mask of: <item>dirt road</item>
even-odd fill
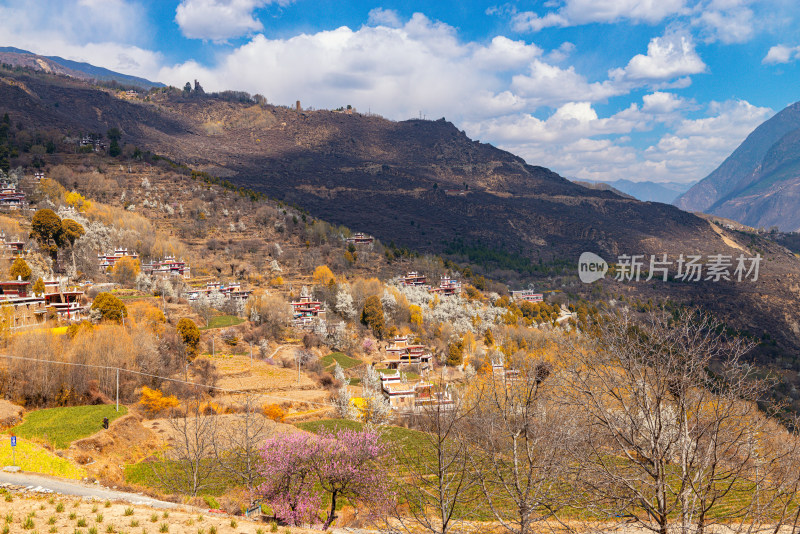
[[[178,504],[158,500],[142,495],[114,490],[95,484],[90,484],[64,480],[57,478],[25,473],[12,473],[0,471],[0,484],[8,484],[21,487],[31,492],[42,493],[53,493],[84,497],[94,497],[98,499],[114,501],[124,501],[133,504],[150,506],[156,508],[177,508]]]

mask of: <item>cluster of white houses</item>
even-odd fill
[[[293,317],[292,322],[293,326],[307,330],[313,330],[316,321],[324,321],[326,317],[326,313],[322,302],[314,300],[311,296],[301,296],[299,300],[291,302],[293,310]]]
[[[444,296],[453,295],[459,295],[461,291],[461,282],[448,276],[442,277],[438,287],[429,287],[427,283],[426,276],[415,271],[411,271],[400,279],[400,284],[404,286],[413,287],[428,287],[428,292],[439,294]]]
[[[111,252],[104,254],[98,254],[98,261],[100,269],[104,272],[110,272],[119,260],[126,257],[136,261],[138,261],[138,253],[123,248],[119,248]]]
[[[437,406],[446,409],[453,406],[453,401],[450,389],[446,386],[436,386],[432,383],[422,379],[418,380],[408,380],[401,373],[397,372],[393,374],[381,374],[381,385],[382,393],[392,410],[401,413],[413,413],[423,411],[427,408]]]
[[[0,231],[0,257],[8,259],[9,258],[24,257],[27,252],[25,249],[25,243],[15,238],[8,238],[3,231]]]
[[[386,369],[398,369],[403,365],[417,365],[421,371],[427,370],[431,367],[432,359],[432,353],[423,345],[409,343],[408,336],[397,336],[392,340],[390,345],[386,348],[387,358],[382,362]]]
[[[246,301],[252,291],[241,290],[241,284],[237,283],[208,282],[205,287],[192,290],[188,292],[187,297],[189,301],[196,301],[204,295],[208,296],[216,291],[232,301]]]
[[[186,279],[191,278],[191,272],[189,264],[184,260],[180,260],[173,257],[169,256],[162,259],[141,263],[141,271],[146,274],[151,276],[178,277]]]
[[[445,385],[436,385],[424,379],[410,380],[399,370],[392,373],[381,373],[381,385],[382,393],[392,409],[399,413],[417,413],[429,408],[436,407],[446,410],[453,407],[454,403],[451,390]],[[500,380],[504,382],[512,382],[519,379],[519,371],[514,369],[506,368],[503,357],[492,358],[492,373],[495,380]]]
[[[108,147],[106,143],[98,136],[88,135],[83,135],[78,142],[79,147],[90,147],[94,152],[98,152],[102,150],[106,150]]]
[[[62,281],[58,279],[44,281],[45,289],[43,293],[33,293],[30,288],[30,281],[19,280],[0,281],[0,322],[8,322],[10,329],[15,329],[42,324],[49,318],[54,318],[67,321],[79,321],[84,319],[86,315],[86,305],[83,292],[78,290],[64,290]]]
[[[24,191],[18,190],[16,185],[12,183],[2,183],[0,186],[0,209],[11,211],[21,209],[26,205],[26,197]]]
[[[149,262],[143,262],[139,265],[142,273],[152,276],[177,277],[187,279],[191,277],[191,270],[189,264],[185,261],[169,256],[162,259],[153,260]],[[125,257],[138,261],[139,257],[137,253],[123,248],[119,248],[111,252],[98,255],[98,262],[101,269],[105,272],[111,271],[116,263],[121,259]]]
[[[517,301],[538,302],[543,302],[543,293],[537,293],[533,290],[520,290],[518,291],[512,291],[512,299]]]

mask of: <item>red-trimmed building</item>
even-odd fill
[[[138,255],[136,252],[125,249],[116,249],[114,252],[105,254],[98,254],[98,260],[101,270],[107,272],[112,270],[117,261],[124,257],[128,257],[134,260],[138,260]]]
[[[423,275],[415,271],[410,271],[401,279],[401,283],[406,286],[424,286],[426,283],[426,277]]]
[[[23,256],[27,253],[24,242],[13,239],[7,238],[4,232],[0,232],[0,250],[3,256],[13,256],[11,257]]]
[[[370,236],[363,233],[357,233],[346,239],[346,243],[359,244],[370,244],[374,242],[374,237]]]
[[[429,291],[433,293],[439,294],[444,296],[455,295],[460,294],[461,290],[461,285],[460,281],[451,278],[446,276],[441,279],[439,287],[429,289]]]
[[[431,383],[423,380],[413,381],[406,380],[397,372],[393,374],[381,374],[382,393],[392,409],[399,412],[420,412],[427,407],[439,405],[448,406],[454,405],[449,389],[439,390]]]
[[[178,260],[173,257],[167,257],[163,259],[141,264],[141,269],[143,273],[153,276],[173,277],[181,277],[187,279],[191,277],[189,264],[182,260]]]
[[[17,210],[25,204],[25,193],[16,189],[16,186],[9,184],[2,184],[0,187],[0,208],[11,210]]]
[[[400,365],[411,364],[418,364],[423,370],[429,368],[432,360],[432,354],[428,351],[424,345],[409,344],[407,336],[398,336],[393,339],[391,345],[386,349],[387,357],[382,363],[389,369],[398,369]]]
[[[311,296],[302,297],[297,301],[291,302],[293,309],[293,325],[300,328],[308,329],[313,328],[315,319],[325,320],[326,313],[321,302],[313,300]]]
[[[224,284],[220,282],[208,282],[204,288],[198,289],[194,289],[188,293],[188,300],[193,301],[197,300],[203,294],[207,295],[215,291],[221,293],[231,300],[238,300],[245,301],[250,296],[251,291],[241,290],[241,284],[235,283]]]
[[[517,301],[538,302],[543,302],[543,293],[537,293],[532,290],[521,290],[519,291],[512,291],[512,298]]]
[[[8,299],[28,296],[28,287],[30,282],[19,279],[18,280],[4,281],[0,281],[0,299]]]
[[[45,294],[31,294],[30,289],[30,282],[21,280],[15,281],[0,281],[0,322],[9,321],[11,329],[15,329],[43,324],[47,318],[48,311],[55,313],[59,320],[68,321],[79,321],[86,317],[86,307],[82,304],[83,292],[74,290],[62,291],[58,280],[45,281]]]

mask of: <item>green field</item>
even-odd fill
[[[91,435],[102,430],[102,421],[105,416],[111,421],[126,414],[128,408],[120,405],[120,412],[115,411],[115,405],[94,405],[45,409],[32,412],[25,416],[23,423],[13,428],[11,432],[20,437],[49,444],[58,449],[65,449],[74,441]]]
[[[209,321],[209,325],[200,328],[200,330],[205,330],[229,327],[238,325],[244,322],[246,319],[235,316],[229,315],[222,315],[213,317]]]
[[[327,371],[331,371],[337,361],[344,370],[350,369],[361,364],[362,361],[348,356],[340,352],[333,352],[324,357],[320,361]]]
[[[396,426],[386,426],[381,429],[381,435],[383,440],[391,447],[400,446],[405,452],[410,453],[417,451],[424,442],[423,434],[418,431]],[[339,419],[326,419],[324,420],[297,423],[297,427],[308,432],[317,433],[324,429],[329,432],[335,432],[340,429],[361,430],[364,424],[358,421]]]
[[[185,471],[179,468],[180,464],[173,461],[162,461],[154,462],[149,461],[133,464],[124,465],[124,480],[129,483],[156,489],[170,494],[176,488],[165,485],[164,481],[170,481],[170,485],[180,486],[180,483],[175,481],[181,480],[181,476],[185,475]],[[200,495],[219,496],[236,487],[223,473],[217,471],[208,482],[208,486],[200,491]]]

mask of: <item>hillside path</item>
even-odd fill
[[[46,493],[54,493],[84,497],[92,497],[104,500],[117,501],[123,501],[138,505],[145,505],[157,508],[177,508],[178,504],[157,500],[140,494],[124,492],[110,489],[96,484],[89,484],[40,475],[25,473],[12,473],[0,471],[0,485],[12,485],[31,492]]]

